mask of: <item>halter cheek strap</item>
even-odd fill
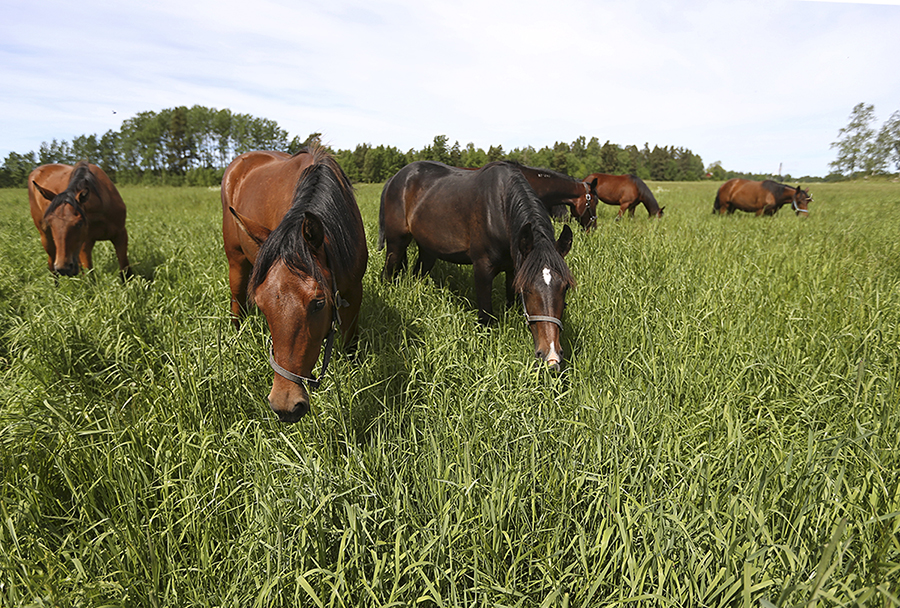
[[[796,193],[795,195],[792,199],[792,208],[797,212],[803,212],[808,214],[810,210],[806,209],[803,209],[798,206],[796,198]]]
[[[290,381],[301,386],[305,384],[311,389],[317,389],[320,385],[322,377],[326,374],[333,348],[336,326],[341,324],[338,309],[349,306],[349,302],[341,297],[333,277],[333,297],[334,303],[331,327],[325,339],[325,349],[321,371],[318,378],[314,377],[307,377],[293,373],[279,365],[275,360],[273,346],[270,338],[269,353],[269,364],[277,374]]]

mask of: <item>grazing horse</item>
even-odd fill
[[[89,270],[93,267],[92,252],[97,240],[108,240],[113,244],[122,276],[131,276],[131,271],[127,255],[128,235],[125,227],[126,211],[125,205],[114,184],[98,166],[82,161],[73,166],[61,164],[50,164],[37,167],[29,174],[28,191],[31,216],[40,234],[41,242],[48,256],[48,269],[56,275],[75,276],[82,267]]]
[[[607,204],[619,206],[619,211],[615,221],[620,221],[626,210],[630,217],[634,216],[635,209],[639,203],[643,203],[648,212],[650,218],[662,218],[664,207],[660,207],[651,191],[644,181],[634,175],[612,175],[600,173],[594,173],[585,177],[584,181],[594,181],[597,198]]]
[[[808,190],[802,190],[799,185],[795,188],[770,180],[756,181],[734,178],[726,182],[719,188],[714,203],[713,213],[730,214],[736,209],[748,212],[755,212],[757,216],[764,215],[774,215],[784,204],[791,203],[796,215],[803,213],[808,214],[808,204],[813,200]]]
[[[229,165],[224,175],[222,190],[224,246],[229,265],[233,320],[238,325],[249,295],[266,318],[271,334],[269,361],[275,373],[268,401],[282,422],[296,422],[309,411],[309,391],[320,383],[311,374],[325,341],[325,350],[319,378],[325,375],[330,358],[336,325],[340,327],[344,345],[350,349],[355,343],[368,254],[362,220],[351,184],[335,160],[320,147],[311,147],[291,156],[280,152],[260,151],[242,154]]]
[[[513,303],[516,294],[520,295],[534,343],[536,356],[557,371],[561,367],[563,356],[560,340],[566,291],[576,283],[563,258],[572,246],[572,230],[566,225],[557,241],[547,211],[530,186],[519,168],[507,162],[494,162],[472,172],[431,161],[416,161],[404,167],[385,184],[380,204],[378,249],[387,248],[383,278],[390,279],[407,264],[407,247],[415,239],[420,253],[414,270],[421,275],[428,274],[437,259],[459,264],[473,264],[479,321],[485,325],[493,319],[491,297],[493,278],[505,271],[507,303]]]
[[[593,201],[596,197],[595,188],[596,182],[588,180],[579,181],[565,174],[542,168],[531,167],[512,161],[498,161],[520,170],[535,193],[553,217],[564,218],[567,211],[571,209],[571,216],[577,218],[585,230],[595,223],[594,209],[596,205]],[[471,171],[478,168],[466,168]]]

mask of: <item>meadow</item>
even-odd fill
[[[786,208],[774,217],[711,215],[717,183],[650,183],[666,213],[662,221],[650,221],[641,207],[633,220],[614,222],[616,207],[602,207],[596,231],[578,232],[567,260],[578,281],[565,313],[566,370],[558,376],[537,367],[521,310],[502,308],[502,279],[495,282],[496,325],[482,328],[476,320],[471,268],[438,263],[430,280],[380,281],[384,253],[376,250],[379,185],[357,186],[370,251],[357,354],[338,354],[312,400],[312,413],[296,425],[281,425],[265,401],[273,376],[266,360],[267,329],[260,313],[252,314],[238,331],[231,326],[218,190],[124,187],[134,279],[121,283],[110,243],[98,243],[92,273],[54,282],[29,214],[25,189],[0,192],[0,606],[761,606],[900,605],[900,184],[888,183],[813,184],[809,218],[797,218]]]

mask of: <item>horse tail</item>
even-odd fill
[[[720,197],[720,193],[721,189],[717,192],[714,202],[713,212],[712,212],[714,215],[720,211],[722,204]]]
[[[638,191],[641,199],[648,211],[652,215],[659,211],[659,205],[651,191],[644,181],[632,174],[630,177]]]

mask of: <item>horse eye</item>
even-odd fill
[[[318,299],[314,301],[313,306],[313,311],[316,312],[321,311],[325,306],[325,300],[323,299]]]

